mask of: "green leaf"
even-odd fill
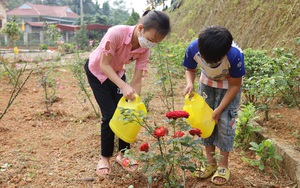
[[[264,165],[259,165],[259,169],[262,170],[264,170]]]
[[[254,149],[258,149],[259,147],[259,145],[255,142],[250,142],[250,144]]]
[[[272,140],[268,139],[264,141],[263,140],[264,145],[268,147],[271,147],[273,143]]]
[[[282,161],[282,157],[277,155],[276,155],[274,156],[273,157],[273,158],[278,160]]]
[[[296,44],[299,45],[300,43],[300,37],[297,37],[296,40]]]
[[[151,185],[153,181],[152,177],[150,175],[148,178],[148,184],[150,184]]]
[[[250,159],[249,159],[245,157],[241,157],[242,161],[248,163],[249,163]]]

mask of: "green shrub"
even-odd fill
[[[265,115],[265,120],[269,120],[268,113],[270,108],[270,104],[275,104],[279,101],[283,101],[285,105],[292,106],[298,106],[300,109],[300,91],[299,87],[300,83],[300,71],[299,60],[291,53],[286,52],[281,48],[275,48],[273,55],[276,57],[269,57],[265,51],[247,49],[244,51],[246,68],[246,73],[243,86],[244,90],[244,95],[246,99],[246,103],[253,103],[257,109],[264,111]]]
[[[256,133],[260,131],[260,127],[258,126],[253,125],[253,120],[255,120],[256,116],[256,110],[252,103],[251,103],[247,105],[242,105],[242,109],[237,119],[236,127],[235,145],[242,148],[243,149],[247,149],[249,146],[249,142],[256,140]]]
[[[48,45],[46,44],[40,44],[39,49],[42,50],[48,50]]]
[[[59,47],[59,51],[62,53],[74,53],[75,52],[75,48],[73,44],[67,43],[62,43]]]
[[[81,25],[80,30],[78,30],[76,31],[73,39],[71,40],[73,41],[72,44],[78,48],[80,50],[87,50],[89,47],[89,41],[86,28],[86,25]]]
[[[251,147],[248,149],[255,151],[257,156],[255,159],[251,159],[244,157],[242,157],[242,160],[254,166],[258,166],[260,170],[264,170],[266,166],[267,167],[272,167],[273,169],[277,169],[278,165],[277,166],[277,161],[280,160],[281,162],[282,158],[280,156],[276,155],[276,150],[274,146],[273,145],[273,141],[269,139],[265,140],[264,140],[259,144],[258,144],[255,142],[250,142]]]
[[[272,76],[274,80],[274,90],[276,87],[276,93],[280,100],[278,101],[282,101],[290,107],[295,106],[297,106],[300,110],[300,61],[294,54],[290,52],[286,52],[284,48],[275,48],[273,52],[275,56],[274,61],[276,65],[276,67],[274,67],[274,75]]]

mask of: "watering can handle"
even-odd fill
[[[192,98],[193,98],[196,93],[194,92],[190,93],[192,94],[187,93],[189,94],[186,94],[185,99],[185,101],[189,101],[189,103]]]
[[[139,103],[141,101],[139,95],[135,93],[134,92],[135,99],[133,100],[127,100],[124,96],[119,100],[122,100],[122,102],[130,102]]]

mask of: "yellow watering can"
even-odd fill
[[[186,120],[186,122],[191,125],[190,126],[194,128],[198,128],[202,132],[201,137],[204,138],[208,138],[212,133],[214,129],[215,125],[215,121],[212,119],[213,111],[210,107],[205,101],[202,96],[201,96],[197,93],[193,92],[190,96],[188,93],[185,97],[183,110],[189,113],[189,116]]]
[[[143,111],[144,114],[147,115],[147,111],[145,106],[138,95],[136,93],[135,95],[135,99],[132,101],[127,100],[125,97],[122,97],[118,103],[117,107],[111,120],[110,121],[109,125],[112,130],[119,138],[128,143],[132,143],[134,142],[139,131],[141,127],[140,123],[142,123],[142,120],[140,116],[139,117],[140,112],[138,111]],[[129,109],[130,117],[134,117],[134,121],[128,121],[124,120],[125,116],[121,114],[121,108],[128,109]]]

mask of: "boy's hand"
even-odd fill
[[[196,73],[197,69],[192,69],[186,68],[185,74],[186,76],[186,81],[187,85],[184,92],[184,96],[186,96],[186,94],[191,94],[193,92],[194,88],[194,82],[196,75]]]
[[[213,115],[212,119],[216,120],[215,121],[215,124],[217,124],[220,117],[222,113],[222,111],[218,108],[216,108],[213,113]]]
[[[186,94],[191,94],[192,93],[194,88],[193,85],[187,85],[184,91],[184,96],[188,95]]]

